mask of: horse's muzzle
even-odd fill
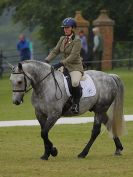
[[[23,102],[23,100],[19,101],[18,100],[14,100],[13,103],[13,104],[18,105],[22,104]]]

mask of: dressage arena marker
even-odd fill
[[[92,117],[74,117],[76,118],[70,117],[72,118],[68,117],[63,117],[59,119],[56,124],[80,124],[92,122],[94,121],[94,118]],[[36,120],[15,120],[13,121],[0,121],[0,127],[4,127],[19,126],[35,126],[39,125],[39,122]],[[133,115],[126,115],[124,116],[126,121],[133,121]]]

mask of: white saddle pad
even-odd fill
[[[96,93],[96,89],[93,81],[91,77],[87,74],[84,75],[85,79],[85,80],[82,81],[81,79],[80,83],[82,88],[82,97],[90,97],[95,95]],[[67,94],[69,97],[71,96],[68,85],[66,78],[64,76],[64,82]]]

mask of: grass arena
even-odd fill
[[[39,158],[43,148],[42,141],[40,137],[40,127],[31,125],[32,126],[20,126],[4,127],[0,127],[0,177],[45,177],[84,177],[88,176],[97,177],[104,177],[102,176],[111,177],[133,177],[132,163],[133,165],[133,150],[132,152],[133,143],[132,139],[133,135],[132,126],[133,128],[133,122],[129,120],[126,124],[127,130],[127,135],[120,137],[124,147],[123,156],[117,156],[117,157],[113,155],[115,148],[111,138],[104,126],[102,126],[102,131],[88,155],[85,159],[78,159],[76,155],[80,152],[86,141],[90,136],[92,127],[92,123],[87,122],[83,124],[82,122],[78,124],[68,124],[66,125],[62,124],[58,124],[51,130],[50,134],[50,138],[53,140],[59,151],[58,156],[54,158],[50,158],[49,161],[41,161]],[[9,80],[9,76],[5,76],[0,82],[0,121],[25,120],[35,120],[34,110],[30,102],[30,94],[32,93],[27,94],[24,100],[24,104],[18,106],[12,105],[11,94],[11,88]],[[132,106],[133,100],[132,92],[133,88],[132,81],[133,75],[132,71],[120,70],[114,70],[110,72],[119,75],[124,82],[125,90],[124,115],[133,115]],[[88,112],[79,119],[84,119],[84,117],[89,117],[94,115]]]

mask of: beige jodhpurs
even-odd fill
[[[79,83],[82,77],[82,73],[79,71],[74,71],[70,72],[70,73],[72,84],[72,86],[75,87],[79,86]]]

